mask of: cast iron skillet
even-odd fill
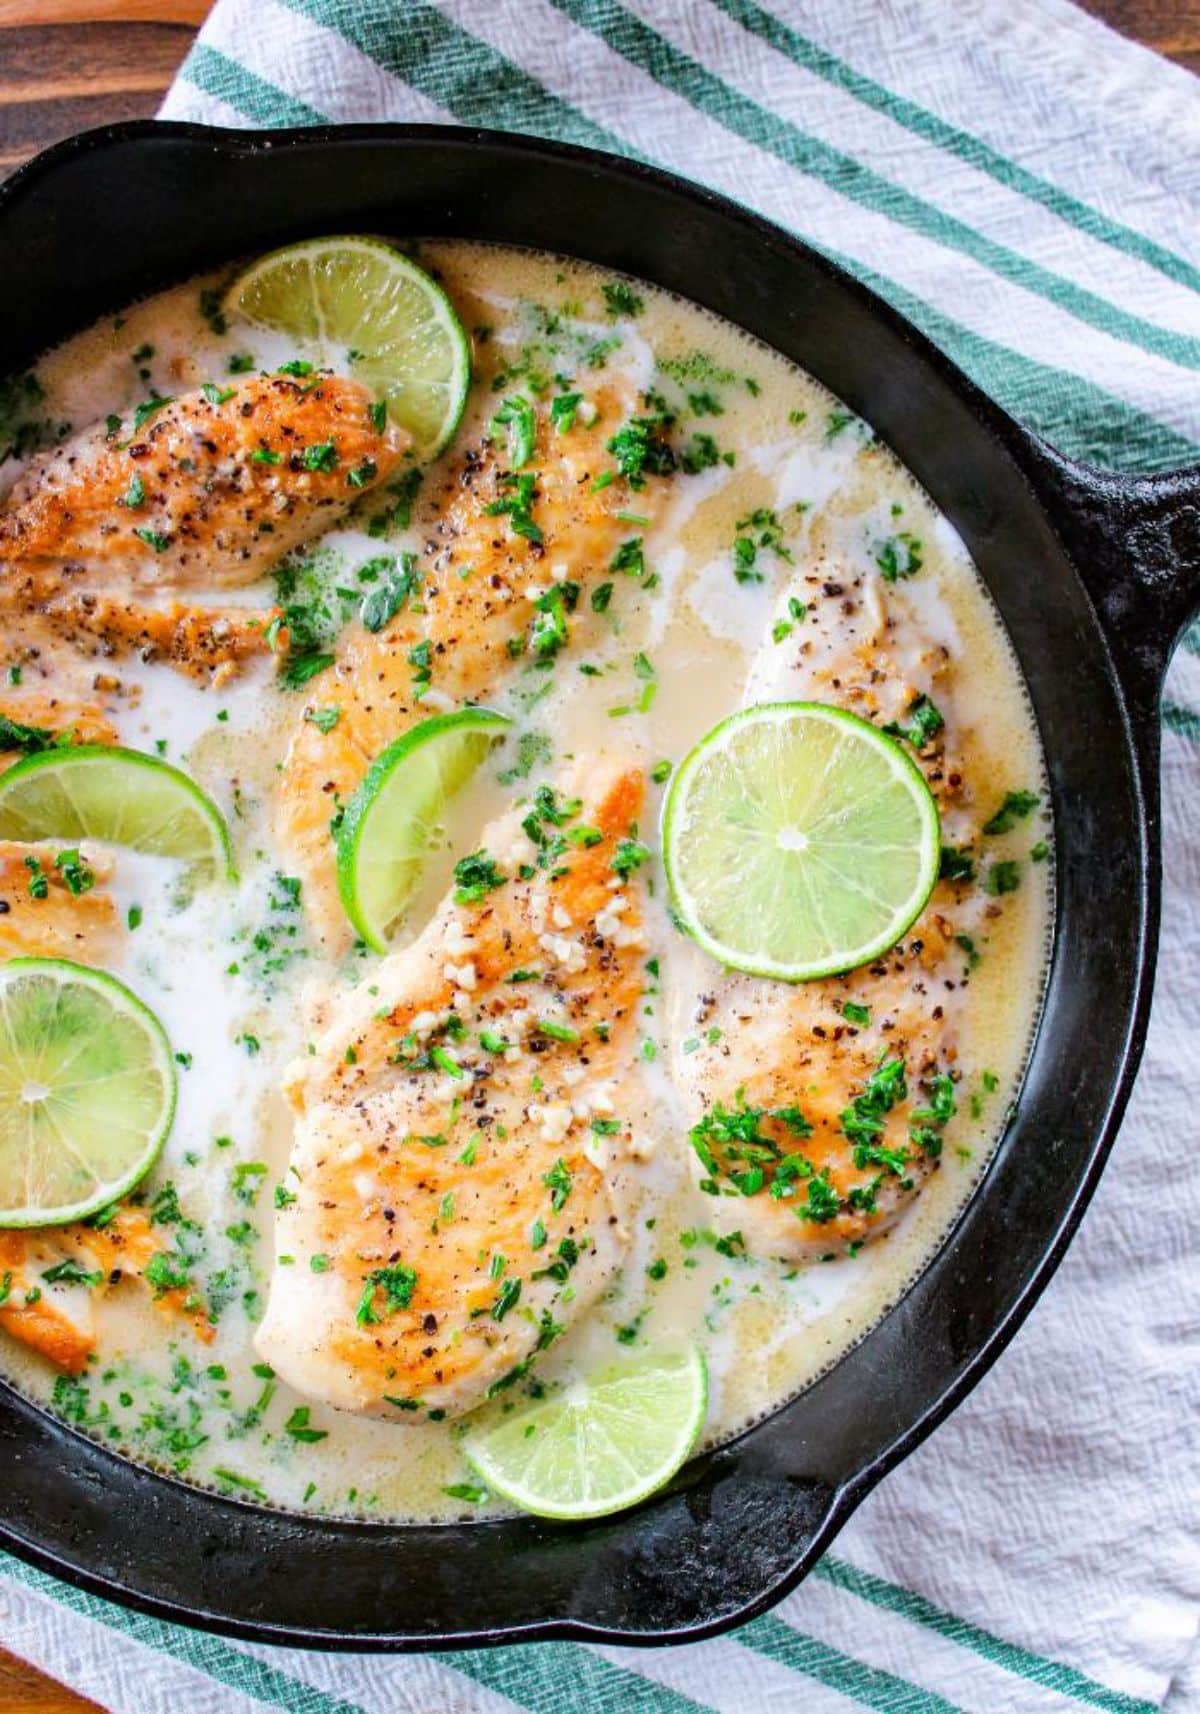
[[[762,1611],[798,1582],[872,1486],[968,1392],[1011,1336],[1052,1274],[1095,1187],[1127,1099],[1145,1034],[1159,910],[1158,698],[1176,634],[1200,602],[1200,472],[1135,480],[1073,465],[1014,423],[887,305],[812,250],[734,204],[653,170],[576,148],[464,128],[371,126],[265,133],[134,123],[89,133],[48,152],[0,189],[0,375],[100,315],[209,266],[313,233],[340,231],[484,238],[563,252],[644,277],[730,318],[818,376],[880,433],[959,529],[1003,614],[1030,688],[1049,766],[1056,833],[1057,921],[1047,1004],[1019,1106],[983,1184],[932,1263],[880,1325],[808,1391],[732,1444],[692,1462],[668,1490],[632,1513],[584,1526],[556,1526],[533,1519],[412,1527],[299,1518],[199,1492],[125,1462],[0,1387],[0,1530],[14,1552],[86,1588],[165,1617],[252,1639],[320,1647],[396,1649],[556,1636],[643,1643],[698,1639]]]

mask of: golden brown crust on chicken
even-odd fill
[[[298,1120],[287,1187],[296,1198],[277,1218],[277,1248],[296,1262],[276,1272],[257,1347],[303,1393],[347,1409],[386,1414],[412,1400],[454,1414],[471,1409],[587,1308],[618,1266],[625,1242],[622,1222],[631,1193],[619,1170],[641,1113],[631,1065],[645,950],[636,887],[613,872],[612,857],[640,813],[643,782],[638,769],[594,758],[581,803],[552,800],[563,819],[542,824],[557,854],[542,864],[515,811],[486,831],[483,843],[506,878],[473,904],[445,901],[417,942],[380,963],[367,984],[334,1003],[312,1054],[296,1061],[287,1086]],[[518,878],[520,863],[532,866],[533,879]]]
[[[0,840],[0,959],[34,956],[65,958],[84,964],[102,966],[111,959],[123,931],[106,884],[112,877],[114,862],[109,854],[86,845],[82,848],[85,863],[95,882],[83,893],[73,892],[56,860],[63,849],[62,843],[28,843]]]
[[[356,381],[325,375],[306,383],[278,375],[248,379],[208,394],[202,390],[165,402],[138,426],[125,420],[111,431],[99,424],[31,462],[0,511],[0,562],[32,579],[42,599],[55,592],[64,565],[86,567],[89,594],[104,586],[213,590],[241,586],[261,576],[281,555],[335,521],[357,498],[390,475],[408,447],[408,438],[393,426],[375,427],[371,393]]]
[[[103,1224],[78,1223],[32,1230],[0,1231],[0,1329],[68,1374],[81,1373],[98,1348],[96,1302],[130,1280],[150,1291],[157,1309],[167,1318],[186,1320],[201,1343],[211,1343],[215,1331],[205,1305],[190,1287],[157,1288],[146,1274],[152,1260],[164,1249],[145,1209],[124,1203]],[[64,1262],[76,1264],[71,1277],[56,1280],[53,1274]]]
[[[278,828],[305,880],[304,901],[319,933],[330,942],[348,938],[334,883],[329,819],[354,790],[375,755],[411,725],[450,704],[485,702],[538,655],[538,621],[554,622],[537,604],[556,603],[555,589],[575,610],[563,616],[577,650],[599,625],[588,592],[611,575],[614,555],[640,529],[618,515],[632,506],[639,516],[652,518],[660,502],[654,482],[632,496],[623,478],[595,491],[595,476],[613,469],[605,447],[632,403],[611,384],[596,391],[597,420],[560,435],[539,405],[534,453],[528,464],[531,514],[541,539],[517,533],[506,514],[488,511],[514,497],[504,454],[487,435],[472,442],[452,462],[440,487],[424,497],[419,524],[425,539],[417,567],[422,613],[403,608],[378,635],[357,626],[348,634],[336,665],[318,681],[295,727],[286,759],[279,806]],[[317,704],[338,706],[341,717],[328,732],[303,717]],[[408,655],[416,645],[426,657],[430,695],[420,698],[421,681]]]

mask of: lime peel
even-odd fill
[[[417,889],[437,819],[449,798],[460,789],[511,724],[507,716],[478,707],[430,717],[398,738],[374,760],[347,805],[336,834],[337,874],[340,897],[353,929],[368,946],[381,953],[387,950],[388,937]]]

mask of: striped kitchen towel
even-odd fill
[[[1004,406],[1071,454],[1143,472],[1200,460],[1200,83],[1113,35],[1062,0],[296,0],[219,0],[165,105],[164,116],[238,126],[388,119],[479,123],[584,143],[662,164],[736,197],[829,252],[918,324]],[[329,1656],[236,1645],[116,1610],[10,1560],[0,1564],[0,1640],[121,1714],[284,1708],[295,1714],[490,1714],[494,1710],[834,1714],[860,1707],[902,1714],[1146,1713],[1200,1706],[1186,1675],[1200,1599],[1200,1488],[1193,1454],[1200,1376],[1200,1273],[1188,1257],[1200,1219],[1200,1169],[1191,1143],[1200,1052],[1200,641],[1180,648],[1164,709],[1166,884],[1163,956],[1145,1066],[1110,1168],[1077,1242],[1024,1330],[968,1402],[872,1496],[807,1583],[770,1614],[717,1641],[652,1652],[568,1644],[403,1658]]]

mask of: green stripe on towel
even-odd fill
[[[940,245],[966,255],[1001,278],[1043,298],[1080,321],[1185,368],[1200,369],[1200,340],[1165,329],[1127,312],[1017,252],[1011,250],[889,180],[846,153],[805,132],[733,88],[613,0],[550,0],[557,10],[590,31],[628,61],[697,110],[756,147],[833,188],[841,194]]]
[[[819,77],[933,145],[1046,209],[1084,233],[1151,267],[1173,281],[1195,291],[1200,291],[1200,268],[1141,233],[1114,220],[1057,185],[1042,178],[999,152],[979,137],[948,122],[913,101],[887,89],[795,30],[752,0],[712,0],[729,17],[797,65]]]
[[[829,1554],[813,1570],[814,1577],[939,1634],[1013,1674],[1109,1714],[1157,1714],[1157,1705],[1110,1689],[1077,1670],[1014,1645],[939,1606],[922,1596]]]

